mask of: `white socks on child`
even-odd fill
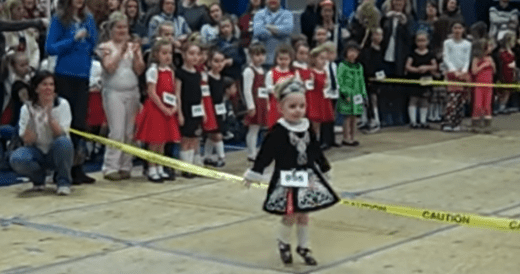
[[[218,141],[220,142],[215,143],[215,146],[218,158],[220,159],[224,159],[225,158],[225,154],[224,145],[223,141]]]
[[[181,151],[180,153],[180,157],[182,161],[192,164],[194,159],[194,150],[187,150],[185,151]]]
[[[299,225],[301,224],[297,225],[297,232],[298,242],[298,246],[302,248],[308,248],[309,242],[309,236],[308,225]]]
[[[428,109],[427,107],[421,107],[420,110],[420,123],[424,125],[428,122],[427,121]]]
[[[209,138],[207,138],[204,147],[204,157],[205,159],[209,159],[212,156],[214,148],[214,144],[212,140]]]
[[[280,225],[279,235],[279,239],[278,240],[286,244],[289,244],[291,241],[290,236],[292,228],[292,225],[290,226],[283,223],[283,220],[282,223]]]
[[[412,125],[416,125],[417,123],[417,118],[416,120],[417,112],[417,107],[415,106],[409,106],[408,109],[408,111],[410,122]]]
[[[378,108],[376,107],[373,108],[374,118],[375,122],[378,127],[380,124],[380,122]]]
[[[260,129],[260,125],[250,125],[246,136],[247,153],[247,157],[251,159],[255,159],[256,157],[256,149],[257,145],[258,135]]]

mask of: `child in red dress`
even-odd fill
[[[489,54],[491,53],[488,43],[484,38],[474,43],[473,48],[473,59],[471,71],[473,75],[475,82],[480,83],[492,84],[493,82],[494,74],[496,70],[494,61]],[[484,118],[484,123],[485,131],[488,131],[491,124],[492,114],[492,107],[493,87],[476,87],[474,90],[473,106],[472,121],[472,132],[478,132],[478,128],[482,126],[479,119]]]
[[[164,149],[165,143],[172,142],[179,142],[181,139],[177,117],[177,103],[178,99],[175,95],[175,73],[172,67],[172,44],[163,39],[156,42],[152,50],[151,55],[153,62],[146,74],[146,78],[148,90],[148,98],[141,111],[138,115],[136,121],[137,126],[136,139],[148,143],[150,150],[160,154],[164,154]],[[169,174],[164,171],[163,167],[150,163],[148,169],[147,175],[149,180],[153,182],[162,182],[170,179]]]

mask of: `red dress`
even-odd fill
[[[91,92],[89,93],[88,104],[87,121],[87,125],[91,127],[94,126],[100,126],[107,123],[107,121],[105,113],[103,107],[101,92]]]
[[[137,132],[136,133],[136,139],[147,143],[160,144],[171,142],[180,142],[181,138],[178,123],[177,114],[168,117],[149,97],[144,104],[143,108],[137,116],[136,121]],[[162,100],[164,92],[175,94],[175,80],[173,79],[172,70],[159,70],[156,85],[156,92],[158,97]]]
[[[218,124],[215,113],[213,100],[212,99],[209,85],[208,80],[208,76],[206,71],[201,71],[201,79],[202,100],[204,107],[206,118],[205,122],[203,122],[202,127],[205,132],[213,132],[218,129]]]
[[[515,61],[515,55],[506,50],[501,52],[499,57],[501,62],[501,70],[502,74],[501,77],[501,81],[505,83],[513,83],[515,80],[515,69],[509,67],[509,64]]]
[[[278,108],[278,102],[273,93],[269,93],[269,100],[268,119],[267,124],[268,128],[270,128],[274,126],[281,117],[281,113],[279,113]],[[275,67],[272,71],[272,80],[273,85],[274,85],[278,84],[289,78],[294,76],[295,75],[294,71],[290,70],[285,72],[281,72],[276,68]]]
[[[474,90],[473,102],[472,117],[475,118],[479,118],[483,116],[492,116],[492,105],[493,87],[476,87]],[[492,66],[487,66],[476,74],[474,77],[476,83],[484,83],[489,84],[493,83],[494,73]],[[482,60],[477,63],[478,66],[482,65],[482,63],[486,60]]]
[[[244,120],[244,124],[248,126],[249,125],[256,125],[267,126],[268,116],[268,98],[258,98],[258,92],[259,88],[265,88],[265,77],[263,74],[259,74],[252,66],[251,68],[254,73],[254,78],[252,92],[253,98],[255,105],[255,115],[251,117],[247,115]]]
[[[332,122],[334,121],[334,111],[331,100],[327,98],[324,98],[324,90],[327,79],[327,75],[326,72],[319,72],[315,70],[311,70],[311,79],[314,78],[314,89],[310,90],[307,90],[306,94],[307,108],[307,116],[310,121],[315,122],[321,123]]]

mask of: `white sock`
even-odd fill
[[[429,105],[428,114],[428,119],[430,120],[434,120],[435,117],[434,116],[435,103],[434,105],[433,103]]]
[[[427,107],[423,107],[421,108],[420,109],[420,122],[421,124],[425,124],[427,123],[426,119],[427,119],[428,112],[428,108]]]
[[[379,126],[380,125],[380,121],[379,116],[378,109],[379,108],[375,107],[373,109],[374,114],[374,118],[377,126],[378,125]]]
[[[308,225],[297,225],[297,232],[298,242],[298,246],[304,248],[308,248],[309,244],[309,236]]]
[[[215,143],[215,147],[217,152],[217,157],[218,155],[219,159],[223,159],[225,158],[225,154],[224,145],[223,141],[218,141],[220,142]]]
[[[192,164],[193,163],[194,151],[195,150],[187,150],[185,151],[181,151],[180,153],[180,157],[182,161]]]
[[[158,165],[157,168],[157,173],[162,176],[162,175],[166,174],[164,170],[163,166]]]
[[[434,118],[435,120],[439,120],[441,117],[441,113],[442,113],[441,109],[441,105],[440,103],[436,103],[434,107]]]
[[[196,151],[192,150],[193,154],[192,159],[192,163],[196,165],[202,166],[203,165],[202,160],[202,158],[200,154],[200,151],[194,152]]]
[[[150,166],[148,169],[148,173],[147,175],[151,177],[158,174],[157,167],[155,166]]]
[[[292,226],[288,226],[285,224],[282,222],[280,225],[279,235],[279,239],[277,239],[286,244],[289,244],[290,242],[290,236],[292,228]]]
[[[247,152],[248,158],[253,159],[257,158],[256,157],[256,149],[257,145],[258,135],[260,129],[260,125],[250,125],[246,136]]]
[[[364,110],[361,118],[361,122],[363,125],[367,124],[368,120],[367,111],[364,107]]]
[[[211,157],[213,153],[214,145],[213,141],[209,138],[207,138],[204,145],[204,157],[205,159],[209,159]]]
[[[416,113],[417,107],[415,106],[409,106],[408,109],[409,118],[412,125],[413,125],[417,124],[416,117]]]

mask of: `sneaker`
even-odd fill
[[[59,188],[58,186],[57,193],[56,191],[57,195],[63,196],[66,196],[71,194],[71,190],[69,186],[60,186]]]
[[[225,162],[224,159],[220,158],[219,158],[215,164],[215,167],[220,168],[225,166]]]
[[[46,186],[44,185],[34,185],[32,189],[32,191],[35,191],[40,192],[45,190]]]
[[[196,175],[192,173],[187,172],[183,172],[182,171],[181,176],[188,179],[192,179],[196,177]]]
[[[421,124],[418,126],[422,129],[429,129],[430,127],[430,125],[425,123],[426,124]]]
[[[452,132],[453,130],[453,128],[451,126],[447,125],[443,125],[441,128],[442,131],[448,132]]]
[[[212,166],[216,167],[217,162],[216,162],[213,160],[209,158],[205,158],[207,159],[204,159],[204,165],[207,166]]]
[[[381,128],[380,127],[379,125],[375,126],[374,126],[370,128],[367,132],[371,134],[379,132]]]
[[[412,123],[411,125],[410,123],[410,128],[414,129],[418,129],[419,127],[419,125],[414,123]]]
[[[169,181],[171,179],[170,174],[165,171],[164,172],[164,167],[161,166],[162,167],[158,168],[158,171],[157,172],[159,176],[160,176],[162,180],[167,181]]]
[[[234,138],[234,134],[230,131],[227,131],[225,135],[224,134],[223,139],[227,141],[228,140],[230,140]]]
[[[455,132],[460,132],[461,130],[461,126],[455,126],[457,127],[453,127],[452,131]]]

